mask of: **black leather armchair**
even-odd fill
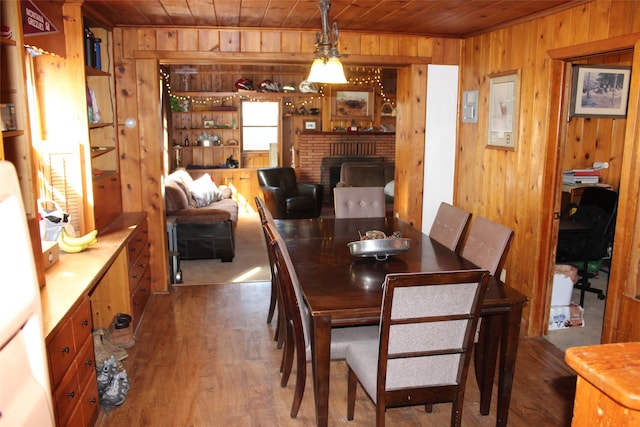
[[[259,184],[264,196],[264,200],[275,219],[316,218],[320,216],[322,205],[324,188],[322,184],[310,183],[298,183],[294,169],[290,167],[273,167],[269,168],[261,168],[257,170]]]

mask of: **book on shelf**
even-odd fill
[[[575,169],[573,170],[568,170],[563,172],[563,184],[568,184],[572,185],[579,184],[598,184],[600,179],[600,171],[595,169]]]

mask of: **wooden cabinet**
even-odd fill
[[[132,307],[133,327],[134,333],[139,326],[142,316],[151,292],[151,281],[149,267],[150,257],[147,222],[146,219],[138,228],[127,246],[127,252],[129,279],[130,302]]]
[[[117,313],[126,313],[132,315],[134,332],[138,327],[151,292],[151,284],[149,264],[150,258],[147,220],[143,219],[133,229],[131,236],[127,240],[126,246],[122,249],[109,269],[102,278],[91,294],[93,319],[96,327],[107,328]],[[117,220],[110,224],[106,232],[114,227],[119,228],[122,224]]]
[[[83,17],[81,2],[63,2],[62,8],[66,57],[45,55],[33,58],[35,83],[39,106],[42,141],[40,145],[43,197],[57,201],[69,215],[76,232],[83,234],[95,228],[102,229],[122,211],[121,190],[116,186],[120,184],[118,147],[117,143],[113,52],[113,39],[111,30],[94,20]],[[100,40],[101,68],[85,66],[84,31],[85,26]],[[89,102],[91,102],[91,114],[89,114]]]
[[[20,2],[12,1],[0,1],[0,17],[2,17],[2,24],[11,28],[12,36],[8,38],[0,37],[0,102],[9,114],[9,119],[3,114],[3,124],[0,136],[0,160],[10,161],[16,168],[25,210],[29,227],[39,283],[42,287],[45,281],[44,270],[42,259],[38,217],[36,203],[37,196],[35,156],[32,149],[32,145],[29,121],[29,110],[27,102],[25,71],[25,53],[22,29],[22,21],[20,9]]]
[[[640,380],[640,372],[637,368],[640,355],[640,343],[619,343],[570,348],[566,351],[565,358],[568,365],[578,373],[577,381],[572,426],[635,426],[640,425],[640,394],[638,390],[638,384]]]
[[[51,382],[57,426],[93,426],[98,416],[99,402],[96,378],[95,361],[92,333],[92,320],[90,302],[88,298],[83,298],[77,308],[65,317],[56,329],[47,337],[47,348]]]
[[[87,91],[87,105],[89,125],[89,141],[91,156],[90,164],[94,196],[94,210],[95,228],[101,230],[119,215],[122,211],[122,205],[119,170],[119,161],[115,120],[116,115],[115,106],[115,85],[113,75],[112,35],[110,31],[97,25],[85,18],[85,27],[89,28],[95,39],[100,41],[101,46],[99,50],[100,58],[97,62],[101,67],[85,66],[85,71]]]

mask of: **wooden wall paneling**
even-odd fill
[[[220,30],[220,52],[239,52],[241,47],[240,42],[240,31]]]
[[[424,155],[425,133],[427,65],[411,65],[398,70],[397,104],[396,143],[395,159],[397,164],[395,175],[396,185],[395,189],[396,195],[394,205],[395,214],[401,219],[421,229],[422,215],[423,185],[424,167],[423,163]]]
[[[138,117],[140,156],[140,184],[145,190],[142,194],[142,206],[147,215],[150,246],[150,263],[151,291],[167,291],[167,282],[168,260],[166,256],[167,244],[163,183],[162,178],[164,170],[164,141],[161,133],[160,118],[160,92],[159,69],[158,60],[135,60],[135,70],[137,77],[138,86],[137,97],[138,110],[146,113]]]
[[[281,37],[281,48],[282,52],[296,53],[305,52],[305,51],[301,49],[301,38],[299,33],[287,31],[288,32],[282,32]],[[310,53],[314,53],[311,49]]]
[[[361,35],[360,46],[360,54],[365,55],[380,55],[380,38],[383,36],[371,34]]]
[[[361,36],[359,33],[345,32],[340,32],[339,43],[339,51],[344,55],[361,55]]]
[[[588,31],[584,31],[589,27],[589,4],[585,4],[571,9],[570,31],[571,39],[570,45],[575,45],[585,43],[589,41],[588,35]]]
[[[266,31],[261,33],[260,47],[259,52],[281,52],[281,34],[276,32]]]
[[[609,24],[610,6],[609,2],[597,1],[589,4],[590,11],[589,16],[589,24],[588,28],[589,40],[595,40],[604,39],[609,37],[609,25],[601,25],[605,22]]]
[[[160,29],[156,31],[156,49],[164,51],[174,51],[178,50],[178,34],[176,30]]]
[[[399,36],[383,35],[380,38],[380,54],[383,55],[396,56],[399,52]]]
[[[398,54],[401,56],[418,56],[418,42],[419,38],[416,36],[414,37],[403,37],[399,43],[398,50]]]
[[[135,32],[137,36],[137,50],[157,50],[156,37],[156,30],[148,28],[139,29],[139,30]]]
[[[131,50],[129,42],[136,39],[132,37],[125,37],[126,33],[131,36],[135,34],[126,29],[116,28],[113,32],[114,40],[116,47],[114,51],[116,98],[117,107],[118,139],[118,145],[120,157],[120,168],[123,212],[139,212],[144,210],[142,197],[143,189],[141,177],[141,171],[140,138],[139,134],[141,123],[141,118],[138,114],[137,92],[138,92],[135,62],[124,59],[123,54]],[[138,122],[136,128],[130,129],[123,126],[126,117],[134,117]]]
[[[180,29],[176,31],[177,35],[177,50],[182,51],[198,51],[198,44],[199,40],[198,35],[199,35],[197,30],[192,28],[185,29]]]
[[[615,37],[640,31],[640,20],[636,19],[629,19],[630,17],[637,16],[637,11],[640,6],[637,2],[627,1],[629,2],[621,2],[615,8],[611,8],[609,16],[610,23],[609,28],[609,37]]]
[[[640,251],[635,250],[640,244],[640,164],[640,73],[632,71],[625,136],[624,151],[622,162],[618,210],[616,225],[615,245],[610,272],[603,328],[602,341],[606,343],[613,342],[640,340],[640,325],[637,321],[640,311],[640,274],[638,273],[640,264]],[[640,70],[640,41],[636,41],[634,49],[633,70]]]
[[[219,32],[208,29],[199,29],[198,32],[198,51],[203,52],[216,51],[220,51],[220,43]]]
[[[261,31],[243,31],[241,34],[241,52],[260,52],[261,44]]]

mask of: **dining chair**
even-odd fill
[[[268,256],[271,275],[271,290],[267,321],[269,325],[272,321],[276,309],[278,307],[275,331],[273,340],[277,342],[277,348],[280,349],[284,346],[285,330],[285,320],[279,293],[278,276],[275,263],[272,244],[270,244],[270,240],[263,225],[268,222],[273,223],[274,219],[270,211],[263,200],[258,195],[254,199],[260,218]]]
[[[499,275],[506,261],[506,258],[514,236],[514,232],[511,229],[480,216],[475,218],[471,226],[466,240],[462,249],[461,256],[481,268],[488,270],[490,274],[494,276]]]
[[[432,404],[452,402],[451,426],[460,426],[466,381],[473,344],[473,337],[489,277],[487,270],[477,270],[388,274],[385,280],[379,338],[352,344],[347,347],[346,360],[348,367],[348,395],[347,420],[354,420],[356,389],[358,381],[376,406],[376,426],[384,427],[387,408],[425,404],[426,412],[431,412]]]
[[[372,218],[385,217],[386,213],[385,196],[383,187],[334,187],[334,206],[336,218]]]
[[[504,265],[515,233],[507,227],[480,216],[474,220],[462,249],[461,256],[481,268],[488,270],[490,275],[495,276],[500,274]],[[487,323],[480,319],[474,338],[475,343],[483,343],[487,333],[491,334],[491,331],[487,331]],[[485,349],[481,344],[480,348],[476,349],[476,354],[482,354]],[[497,349],[487,349],[495,353]]]
[[[292,369],[294,352],[296,356],[296,382],[293,401],[290,414],[292,418],[296,417],[302,401],[306,380],[306,363],[311,360],[311,346],[310,333],[311,317],[307,306],[291,259],[285,243],[273,224],[266,222],[264,227],[274,249],[279,288],[282,298],[286,322],[286,333],[283,357],[283,363],[284,367],[281,380],[281,386],[286,387]],[[331,329],[331,360],[344,360],[346,349],[349,344],[376,338],[379,332],[377,324],[369,326],[337,327]]]
[[[462,241],[462,237],[468,225],[471,214],[465,210],[442,201],[439,207],[429,233],[429,237],[453,251],[458,251]]]

